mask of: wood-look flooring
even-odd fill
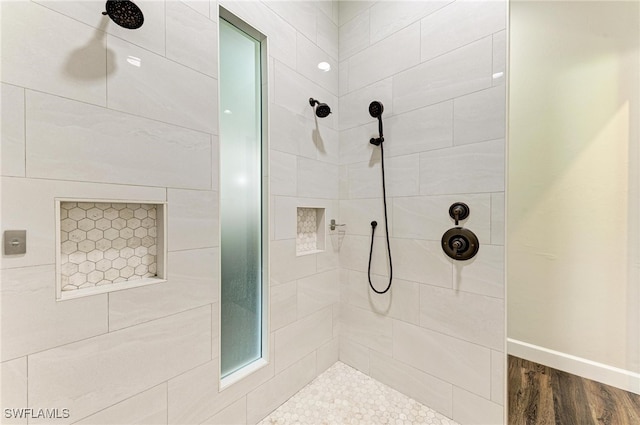
[[[509,386],[509,425],[640,425],[640,396],[590,380],[516,357],[509,356],[508,378]]]

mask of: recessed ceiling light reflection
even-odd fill
[[[324,61],[317,64],[318,68],[324,72],[328,72],[331,68],[331,66],[328,62],[324,62]]]
[[[228,109],[226,109],[222,112],[225,114],[232,114],[232,111]]]
[[[504,72],[497,72],[492,75],[492,78],[495,79],[501,78],[504,74]]]
[[[128,56],[127,58],[127,62],[132,65],[139,67],[141,66],[141,59],[137,57],[133,56]]]

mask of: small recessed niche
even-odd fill
[[[64,300],[147,285],[165,281],[166,271],[166,217],[165,204],[135,201],[56,199],[57,246],[56,265],[57,299]]]
[[[297,224],[296,253],[298,256],[321,252],[325,250],[325,235],[326,231],[325,218],[325,208],[305,207],[297,207]]]

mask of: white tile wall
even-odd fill
[[[167,189],[167,197],[169,213],[168,220],[168,251],[213,247],[219,244],[218,240],[219,226],[217,214],[211,214],[212,211],[218,211],[219,201],[217,191],[204,191]]]
[[[179,314],[107,334],[31,355],[29,359],[29,403],[34,406],[67,406],[73,413],[75,418],[84,417],[166,381],[170,378],[206,362],[211,358],[211,306],[206,306]],[[35,419],[33,423],[46,423]],[[65,422],[69,423],[74,420],[70,418]]]
[[[102,31],[159,54],[165,54],[165,12],[163,2],[152,0],[141,0],[135,3],[142,9],[145,18],[143,26],[134,31],[121,27],[113,22],[106,16],[101,14],[105,9],[104,5],[99,2],[89,2],[81,0],[60,1],[54,0],[39,0],[35,2],[47,8],[51,9],[71,18],[84,23],[96,29],[96,36]]]
[[[217,23],[204,16],[184,3],[169,1],[166,5],[166,56],[171,59],[212,77],[217,77],[218,65],[217,55],[218,41],[218,34]]]
[[[2,142],[1,151],[1,163],[0,167],[2,176],[12,176],[25,177],[25,171],[25,89],[4,83],[0,85],[1,117],[2,124],[1,129],[1,138]]]
[[[467,389],[488,399],[490,397],[491,369],[490,349],[417,326],[394,320],[393,325],[394,340],[393,353],[394,358],[459,387]]]
[[[275,370],[276,374],[280,372],[310,353],[315,354],[315,350],[332,338],[332,308],[328,307],[307,316],[275,332]]]
[[[393,85],[394,97],[393,104],[395,112],[404,112],[453,98],[479,90],[490,87],[492,82],[492,37],[487,37],[425,62],[393,77]]]
[[[219,297],[218,272],[218,248],[197,249],[169,252],[167,268],[168,272],[167,281],[154,285],[111,293],[109,297],[109,327],[111,331],[124,328],[187,310],[217,302]]]
[[[340,250],[341,286],[340,359],[464,424],[502,424],[503,385],[504,293],[504,200],[506,1],[445,0],[424,2],[340,2],[340,164],[339,175],[340,219],[347,227]],[[371,278],[376,289],[387,286],[389,271],[383,225],[380,149],[371,146],[368,139],[377,134],[377,121],[368,114],[368,104],[375,99],[384,103],[385,163],[394,280],[390,292],[381,296],[370,291],[367,273],[372,219],[379,223],[372,254]],[[445,256],[441,248],[442,233],[455,226],[447,211],[453,202],[465,202],[471,207],[471,216],[460,224],[474,231],[480,240],[480,253],[470,261],[456,262]]]
[[[217,134],[218,117],[217,90],[217,80],[179,63],[168,60],[162,56],[150,52],[113,36],[108,36],[107,46],[114,53],[108,57],[108,66],[113,70],[108,77],[108,107],[120,111],[153,119],[204,132]],[[139,63],[139,67],[131,62]],[[136,59],[130,62],[131,58]]]
[[[80,299],[56,302],[55,295],[55,265],[47,265],[6,269],[2,270],[1,292],[2,296],[2,336],[1,357],[2,361],[8,360],[102,334],[107,333],[107,295],[103,294]]]
[[[167,412],[167,384],[165,383],[159,385],[114,405],[74,423],[81,425],[155,425],[166,422]]]
[[[13,360],[2,362],[0,365],[0,404],[3,414],[3,423],[10,424],[27,424],[27,418],[8,418],[4,415],[5,409],[19,408],[27,406],[27,357],[21,357]]]
[[[317,375],[316,370],[316,358],[315,352],[308,355],[273,377],[273,378],[249,393],[247,396],[247,423],[255,423],[270,413],[310,382]]]
[[[107,53],[106,46],[106,35],[100,31],[41,5],[31,2],[2,2],[2,81],[14,85],[50,93],[68,98],[103,106],[106,104]]]
[[[26,105],[27,153],[27,177],[95,182],[207,189],[211,186],[211,138],[203,133],[126,114],[38,92],[27,91]]]
[[[370,375],[381,382],[399,391],[445,415],[451,417],[452,413],[451,399],[452,400],[453,385],[392,358],[371,350],[370,355]]]
[[[416,65],[420,62],[420,54],[419,25],[417,22],[374,44],[362,51],[355,54],[349,58],[348,63],[349,70],[348,81],[349,90],[356,90]],[[385,60],[381,61],[382,56]]]

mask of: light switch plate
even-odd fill
[[[18,255],[26,253],[26,230],[6,230],[4,233],[4,255]]]

